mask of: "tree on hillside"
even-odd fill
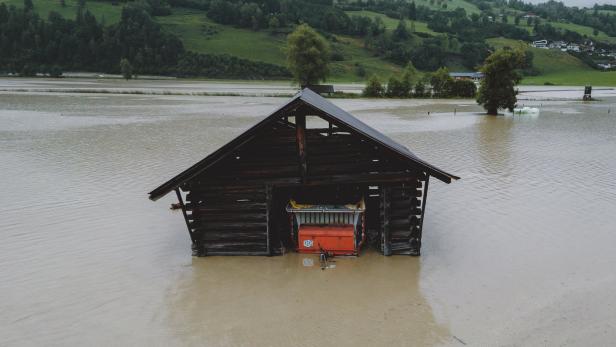
[[[133,73],[133,68],[128,59],[124,58],[122,58],[120,62],[120,69],[123,77],[127,80],[132,79]]]
[[[489,56],[480,70],[484,75],[478,92],[477,103],[483,106],[489,115],[497,115],[498,109],[502,108],[506,108],[512,111],[517,101],[516,94],[514,87],[521,80],[521,76],[517,70],[524,67],[525,55],[521,50],[499,49]]]
[[[31,11],[35,8],[34,7],[32,0],[24,0],[24,9],[26,12]]]
[[[288,36],[287,45],[287,59],[288,67],[297,82],[302,86],[319,83],[325,79],[328,73],[328,66],[330,55],[330,49],[326,40],[307,24],[301,24]]]
[[[404,19],[401,19],[398,24],[396,28],[392,33],[392,40],[397,41],[403,41],[407,40],[410,36]]]

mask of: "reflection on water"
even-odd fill
[[[180,214],[168,210],[172,195],[153,203],[146,199],[148,191],[225,143],[282,103],[285,98],[252,98],[0,92],[0,340],[0,345],[151,345],[185,344],[196,345],[397,345],[522,344],[582,344],[605,345],[616,339],[616,287],[613,216],[616,209],[616,137],[616,113],[607,113],[615,99],[597,103],[529,101],[527,106],[543,108],[539,117],[485,117],[467,100],[334,100],[343,107],[410,148],[421,157],[463,178],[452,184],[432,183],[426,214],[423,255],[419,258],[398,257],[386,258],[370,252],[358,258],[338,259],[333,270],[302,266],[305,256],[191,258],[188,234]]]
[[[286,346],[293,345],[390,345],[405,344],[412,340],[415,345],[431,345],[449,337],[445,328],[435,323],[430,307],[426,302],[418,286],[419,272],[419,259],[403,257],[386,258],[372,251],[358,258],[341,258],[335,261],[333,269],[319,270],[318,256],[291,254],[282,257],[253,259],[244,257],[216,257],[192,260],[192,271],[181,278],[172,295],[168,296],[170,321],[182,342],[192,344],[209,343],[217,345],[246,346],[257,344]],[[304,259],[309,259],[313,266],[305,266]]]

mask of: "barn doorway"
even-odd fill
[[[379,187],[353,184],[339,185],[273,187],[269,203],[269,224],[271,249],[280,253],[295,251],[299,249],[298,220],[287,209],[291,201],[303,206],[307,205],[326,206],[331,207],[363,204],[362,220],[353,219],[351,215],[345,220],[342,213],[339,217],[308,217],[307,225],[315,226],[330,226],[334,232],[341,230],[336,229],[336,225],[359,222],[361,226],[355,239],[357,244],[363,239],[362,248],[380,246],[380,204]],[[332,220],[326,218],[338,218],[330,225],[326,225]]]

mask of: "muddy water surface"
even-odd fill
[[[148,191],[228,141],[286,100],[282,98],[45,93],[12,91],[0,94],[0,345],[210,345],[214,346],[365,345],[611,345],[616,338],[616,228],[613,221],[616,210],[616,96],[606,92],[600,103],[584,104],[572,101],[525,100],[526,106],[542,106],[539,116],[485,117],[469,100],[337,100],[333,101],[402,143],[423,158],[463,178],[449,186],[435,180],[430,186],[422,257],[383,257],[370,251],[358,258],[337,259],[334,269],[320,270],[317,259],[309,256],[191,258],[188,237],[181,214],[169,211],[172,195],[153,203],[146,198]],[[18,80],[0,81],[1,87]]]

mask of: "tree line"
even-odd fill
[[[362,94],[367,97],[411,98],[415,97],[420,98],[434,97],[439,98],[470,98],[475,97],[477,90],[475,83],[469,80],[456,80],[451,77],[447,68],[443,67],[432,73],[426,74],[422,78],[410,62],[400,78],[393,76],[389,79],[386,85],[383,85],[377,76],[373,75],[367,82]]]
[[[83,1],[78,8],[74,20],[64,18],[56,12],[50,12],[47,20],[41,19],[34,10],[31,0],[25,0],[23,9],[0,3],[0,71],[28,76],[43,72],[56,77],[66,70],[120,73],[120,60],[125,59],[131,64],[133,74],[150,74],[211,77],[216,78],[287,78],[291,75],[285,67],[232,57],[227,55],[199,54],[186,51],[180,39],[174,35],[163,31],[158,23],[153,20],[148,9],[143,2],[131,2],[123,7],[120,20],[117,24],[105,26],[83,7]]]

